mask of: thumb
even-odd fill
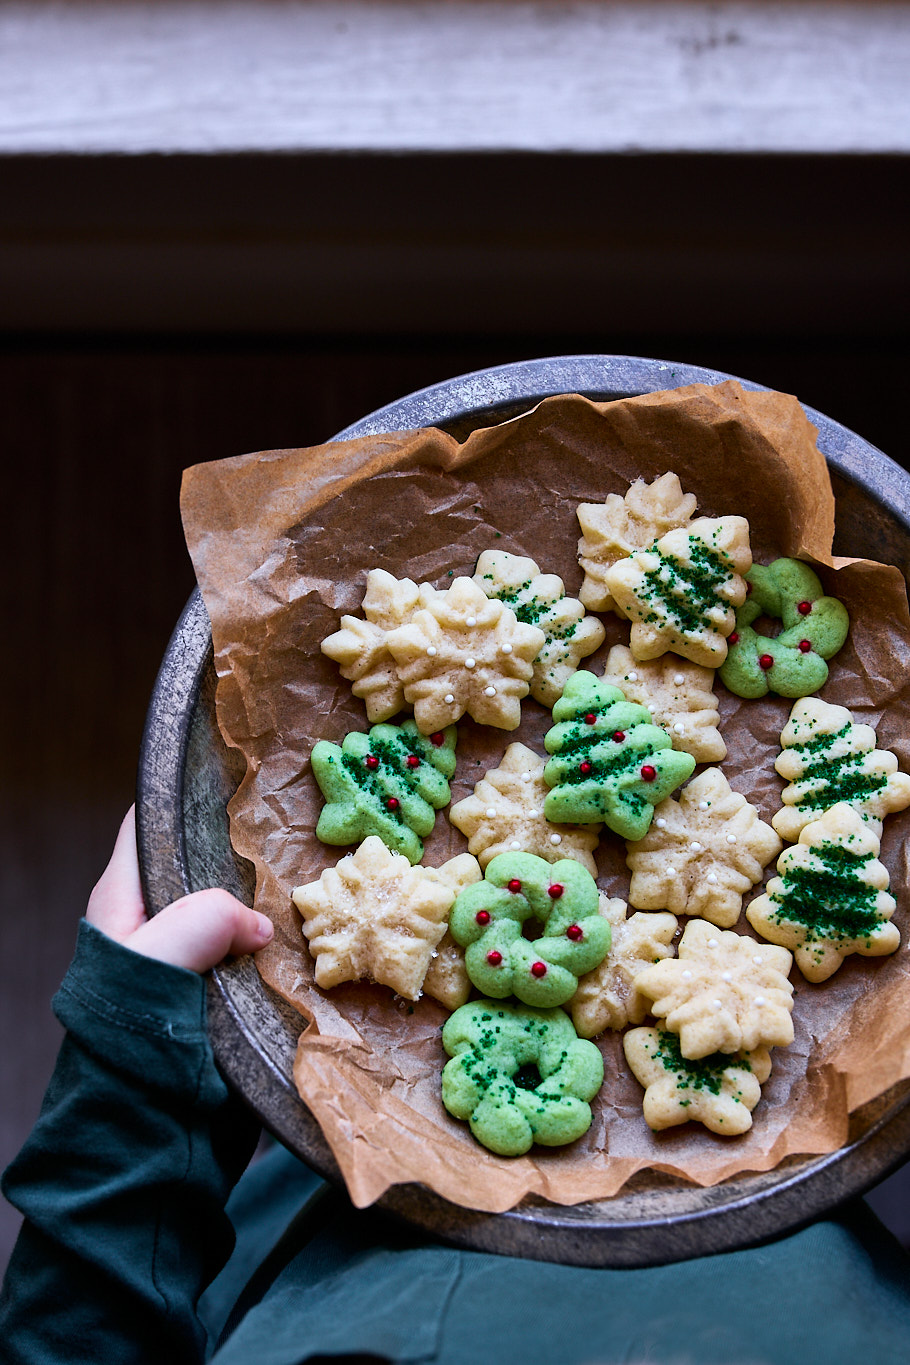
[[[261,949],[273,937],[273,926],[267,917],[253,910],[224,890],[210,889],[189,894],[168,906],[123,940],[129,948],[146,956],[196,972],[205,972],[229,955],[241,955]]]

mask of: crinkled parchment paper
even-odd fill
[[[458,1204],[489,1212],[505,1210],[531,1192],[563,1205],[611,1196],[643,1168],[710,1186],[739,1172],[768,1170],[790,1154],[826,1153],[845,1142],[849,1112],[910,1074],[910,925],[905,814],[887,820],[882,855],[890,871],[903,947],[886,959],[850,958],[829,982],[811,986],[795,971],[795,1042],[774,1052],[774,1068],[749,1133],[731,1141],[693,1125],[654,1135],[641,1117],[641,1090],[624,1065],[618,1034],[600,1038],[607,1074],[589,1134],[570,1147],[505,1160],[487,1153],[441,1106],[443,1007],[426,997],[411,1006],[380,985],[355,984],[319,991],[290,893],[350,850],[323,847],[313,836],[321,802],[308,762],[313,743],[368,728],[365,710],[319,647],[344,612],[359,614],[367,572],[374,567],[444,588],[451,576],[470,575],[480,552],[491,547],[530,556],[578,593],[576,506],[672,470],[698,499],[698,515],[740,514],[749,518],[756,562],[784,555],[808,558],[851,613],[851,637],[833,663],[823,698],[849,706],[910,769],[910,624],[904,582],[896,567],[831,558],[835,502],[814,429],[792,396],[747,392],[730,380],[598,405],[575,395],[548,399],[526,416],[472,434],[463,444],[432,428],[307,449],[259,453],[194,467],[185,476],[182,505],[187,538],[212,625],[218,681],[217,716],[226,741],[244,754],[248,772],[230,806],[233,846],[256,866],[256,904],[276,923],[275,941],[256,959],[264,980],[301,1012],[303,1033],[296,1066],[297,1085],[326,1134],[356,1204],[365,1206],[396,1182],[421,1182]],[[775,698],[741,702],[718,684],[728,780],[771,819],[783,784],[772,768],[791,703]],[[528,698],[520,730],[509,733],[461,721],[453,800],[460,800],[516,739],[541,752],[550,713]],[[625,899],[629,888],[623,843],[607,830],[597,853],[600,887]],[[467,846],[442,812],[426,845],[425,863],[436,866]],[[628,623],[606,614],[607,641],[585,666],[600,674],[608,647],[628,638]]]

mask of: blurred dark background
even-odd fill
[[[485,366],[555,354],[619,353],[706,365],[788,392],[849,426],[907,467],[908,259],[906,228],[910,163],[902,156],[574,155],[350,155],[330,156],[18,157],[0,161],[0,426],[4,459],[6,645],[2,670],[3,761],[0,765],[2,933],[0,1166],[14,1154],[36,1115],[60,1036],[48,1004],[72,952],[76,923],[133,794],[142,723],[159,661],[194,580],[177,515],[180,474],[186,466],[251,450],[317,444],[373,409],[425,385]],[[882,1186],[875,1204],[910,1242],[903,1176]],[[4,1260],[17,1220],[3,1205],[0,1258]]]

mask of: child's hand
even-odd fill
[[[168,906],[151,919],[147,917],[140,886],[135,831],[135,811],[132,807],[124,819],[109,863],[90,896],[85,918],[104,933],[140,954],[201,973],[216,965],[228,954],[239,955],[260,949],[272,938],[273,928],[267,917],[256,912],[222,889],[211,889],[192,893]]]

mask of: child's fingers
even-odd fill
[[[217,888],[193,893],[167,907],[135,931],[125,942],[128,947],[149,957],[198,972],[207,971],[228,955],[240,955],[261,949],[273,936],[273,926],[267,917],[256,912],[225,891]]]
[[[122,941],[146,921],[146,914],[141,888],[136,847],[135,807],[131,807],[122,822],[109,863],[90,896],[85,917],[110,937]]]

